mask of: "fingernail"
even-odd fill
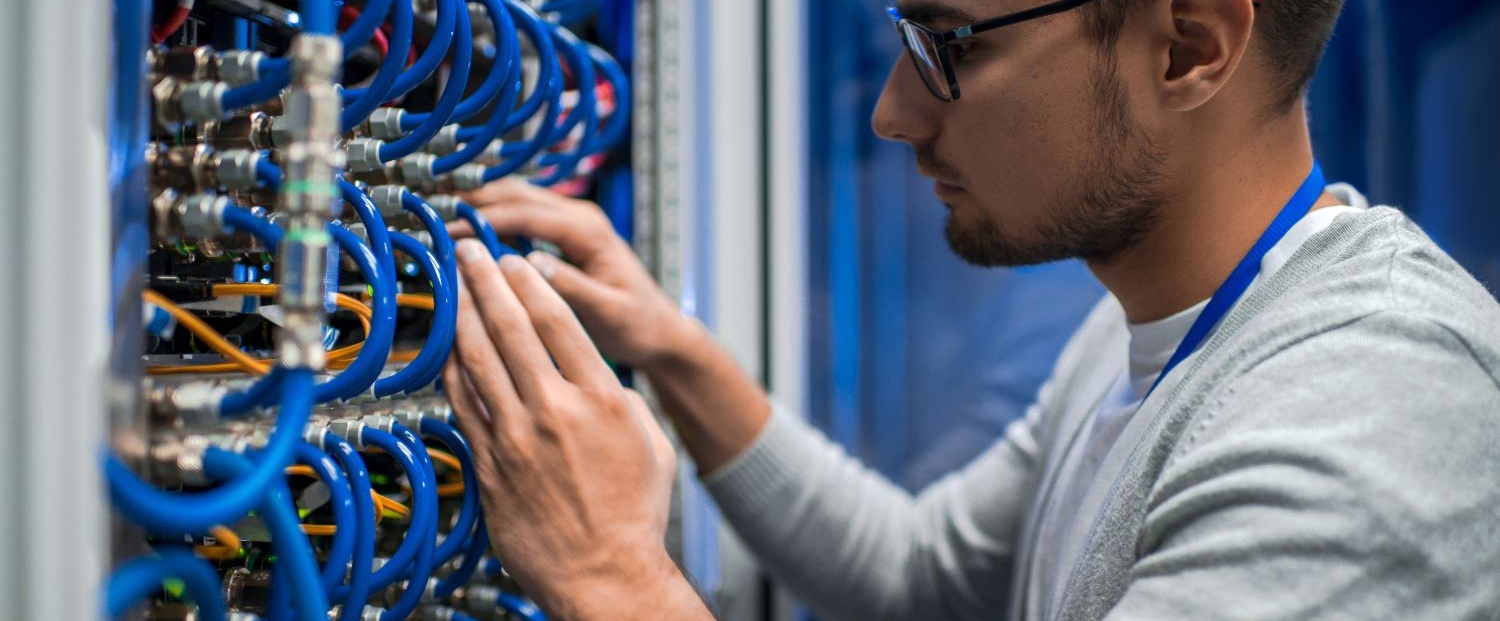
[[[544,252],[540,251],[534,251],[527,256],[528,261],[532,264],[543,277],[550,280],[556,271],[557,267],[556,259]]]
[[[488,252],[484,246],[479,242],[473,239],[464,239],[457,242],[457,254],[460,261],[464,263],[476,262],[484,260],[488,257]]]
[[[512,273],[520,269],[524,263],[517,255],[505,255],[500,260],[499,264],[501,272]]]

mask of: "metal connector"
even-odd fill
[[[397,420],[395,417],[387,415],[369,415],[362,418],[363,426],[388,433],[392,433]]]
[[[384,165],[379,156],[380,151],[385,143],[379,139],[369,138],[356,138],[348,143],[347,150],[347,162],[351,171],[358,173],[374,172],[381,169]]]
[[[407,191],[405,187],[397,185],[381,185],[370,188],[368,194],[382,216],[387,219],[396,217],[404,213],[403,200]]]
[[[451,221],[458,218],[457,211],[457,207],[460,202],[457,197],[450,195],[435,195],[427,197],[427,202],[444,221]]]
[[[477,585],[467,589],[464,595],[463,602],[467,610],[472,614],[487,614],[494,609],[502,592],[499,588],[488,585]]]
[[[210,47],[178,46],[163,50],[152,49],[148,51],[149,72],[152,79],[157,80],[168,78],[184,81],[199,81],[213,79],[216,72],[214,53]]]
[[[274,148],[273,129],[274,117],[259,111],[254,111],[244,114],[236,114],[226,119],[203,123],[200,139],[218,149],[237,149],[258,151]]]
[[[231,191],[253,191],[260,186],[257,171],[263,156],[260,152],[256,151],[237,149],[221,152],[217,158],[216,176],[219,183]]]
[[[422,621],[452,621],[456,611],[449,607],[443,606],[427,606],[422,609]]]
[[[446,155],[456,152],[459,147],[458,135],[460,127],[457,123],[443,126],[434,137],[424,144],[421,150],[426,153],[437,155]]]
[[[419,430],[421,425],[422,420],[426,417],[425,413],[419,408],[415,407],[411,407],[407,404],[402,404],[390,412],[389,417],[398,423],[410,430]]]
[[[222,52],[218,56],[218,64],[217,71],[219,79],[229,85],[235,87],[254,83],[260,79],[259,65],[266,59],[265,53],[258,51],[235,50]]]
[[[450,175],[454,188],[462,192],[481,188],[485,183],[484,178],[486,167],[482,165],[472,163],[461,166]]]
[[[228,90],[228,86],[220,82],[199,81],[189,83],[183,86],[178,96],[178,103],[183,117],[189,120],[200,122],[219,120],[225,118],[226,112],[223,106],[223,97]]]
[[[504,140],[497,139],[488,144],[484,149],[473,161],[474,164],[478,164],[482,167],[491,167],[500,165],[503,161],[503,151],[505,144]]]
[[[379,140],[391,141],[401,138],[406,133],[401,130],[401,125],[405,115],[405,109],[393,107],[385,107],[376,109],[362,125],[368,135]]]
[[[430,153],[416,153],[400,160],[401,181],[407,185],[417,187],[430,187],[435,183],[436,179],[433,169],[436,163],[437,156]]]
[[[223,213],[230,205],[227,197],[210,194],[196,194],[183,198],[177,210],[183,236],[191,237],[210,237],[223,232]]]
[[[348,442],[358,450],[363,450],[365,446],[362,439],[362,435],[365,428],[365,423],[359,420],[347,419],[336,419],[329,422],[326,428],[327,432],[343,439]]]

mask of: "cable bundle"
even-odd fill
[[[103,464],[112,501],[123,517],[145,529],[155,553],[120,565],[107,586],[107,616],[118,618],[143,599],[159,597],[164,580],[178,581],[203,618],[256,618],[222,597],[221,571],[249,567],[265,553],[274,554],[267,600],[252,607],[267,619],[407,619],[424,607],[460,620],[473,603],[532,619],[544,618],[529,602],[485,582],[493,565],[469,448],[435,384],[453,343],[457,309],[457,267],[447,222],[464,219],[496,258],[513,251],[474,209],[449,193],[522,174],[538,185],[577,187],[628,134],[630,87],[625,70],[609,53],[568,30],[600,9],[599,1],[551,0],[537,11],[516,0],[434,0],[431,37],[416,42],[414,8],[409,0],[367,0],[360,9],[326,0],[307,0],[285,22],[301,28],[284,58],[235,49],[210,58],[194,50],[194,71],[185,74],[165,61],[152,89],[158,124],[170,131],[189,124],[223,140],[220,150],[178,145],[207,154],[187,164],[166,156],[154,164],[159,241],[193,256],[192,240],[242,240],[244,256],[275,256],[274,280],[253,265],[235,282],[148,292],[145,302],[156,338],[192,337],[223,360],[151,365],[156,408],[179,422],[152,435],[150,450],[138,457],[153,477],[149,483],[112,452]],[[291,360],[282,345],[275,352],[253,351],[213,326],[214,313],[274,315],[290,299],[321,291],[326,302],[314,317],[337,311],[359,321],[361,341],[335,348],[342,335],[321,319],[327,348]],[[380,64],[363,83],[338,90],[336,128],[317,124],[320,64],[371,49]],[[319,159],[299,159],[337,135],[354,135],[345,148],[349,170],[322,172]],[[169,38],[195,9],[185,0],[149,34],[157,44]],[[429,111],[411,112],[392,106],[426,84],[439,92]],[[414,314],[431,317],[419,348],[400,349]],[[120,55],[146,52],[127,47],[145,33],[116,32]],[[360,283],[340,282],[338,265],[351,266]],[[324,202],[348,222],[317,216]],[[488,69],[474,76],[476,53],[489,61]],[[146,76],[123,75],[121,85],[143,83]],[[379,559],[381,537],[395,548]],[[282,334],[295,331],[292,319],[283,319]],[[475,46],[481,35],[494,45]]]

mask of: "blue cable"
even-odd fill
[[[253,469],[229,482],[207,491],[191,493],[166,492],[141,481],[125,464],[112,454],[105,455],[105,474],[112,501],[126,518],[153,531],[177,533],[201,533],[218,524],[231,523],[243,516],[261,500],[266,488],[283,477],[283,469],[292,462],[295,446],[299,443],[312,409],[313,372],[306,369],[286,369],[281,373],[280,386],[281,404],[274,429],[264,449],[259,452]],[[205,452],[205,460],[224,451],[211,448]]]
[[[518,55],[510,54],[512,46],[503,42],[495,51],[496,55],[489,71],[484,80],[476,90],[461,101],[449,116],[445,123],[462,123],[481,111],[499,95],[514,62]],[[486,7],[497,37],[504,39],[511,39],[515,37],[513,24],[508,11],[504,9],[499,0],[477,0]],[[405,114],[403,125],[418,126],[436,112]],[[497,113],[502,110],[509,112],[509,108],[498,108]]]
[[[121,618],[136,602],[161,591],[163,581],[174,578],[182,581],[198,608],[198,619],[224,619],[227,613],[225,603],[220,592],[219,574],[210,564],[194,555],[191,551],[177,548],[159,550],[156,557],[135,558],[120,567],[107,579],[106,596],[106,617],[112,619]]]
[[[457,215],[471,226],[475,235],[486,247],[492,256],[497,260],[507,254],[518,254],[515,250],[501,242],[492,226],[485,217],[472,206],[460,200],[457,204]]]
[[[458,515],[453,527],[445,539],[435,552],[435,565],[445,564],[466,548],[465,543],[469,540],[481,509],[478,497],[479,485],[475,476],[473,454],[467,442],[452,426],[431,418],[423,418],[420,424],[420,431],[423,435],[435,437],[457,458],[461,465],[461,473],[464,486],[464,493]]]
[[[372,386],[384,369],[396,331],[396,303],[394,285],[379,269],[379,261],[369,246],[348,230],[338,225],[330,225],[328,229],[339,248],[354,259],[372,292],[372,308],[371,329],[354,361],[340,373],[316,387],[315,400],[320,403],[353,396]]]
[[[344,470],[351,485],[354,500],[356,541],[352,557],[349,583],[346,589],[334,588],[330,593],[330,601],[337,603],[346,603],[340,621],[359,621],[362,613],[363,603],[368,600],[371,592],[371,576],[375,547],[376,527],[374,513],[376,509],[371,495],[372,487],[368,471],[362,458],[348,441],[332,434],[324,434],[323,448],[338,461]]]
[[[589,54],[614,91],[615,108],[606,124],[595,136],[584,151],[589,154],[599,153],[615,147],[626,137],[630,123],[632,111],[632,93],[628,76],[619,62],[605,50],[596,46],[588,45]]]
[[[298,461],[313,468],[329,491],[331,496],[330,502],[336,527],[322,571],[322,577],[325,590],[330,592],[342,584],[348,565],[352,558],[357,532],[355,524],[357,518],[352,486],[338,462],[330,455],[314,445],[304,442],[297,446]]]
[[[507,593],[502,593],[497,600],[497,605],[508,613],[517,616],[526,621],[546,621],[546,617],[536,605],[517,596]]]
[[[330,593],[343,583],[343,578],[353,553],[357,533],[354,526],[355,510],[350,483],[331,456],[311,444],[303,443],[297,446],[297,461],[311,467],[329,490],[331,507],[334,513],[334,523],[337,527],[321,574],[325,593]],[[285,618],[291,602],[291,591],[284,572],[277,572],[276,579],[267,608],[273,618]]]
[[[406,533],[400,545],[381,568],[370,574],[369,587],[372,592],[379,592],[402,578],[405,572],[419,556],[419,550],[424,547],[429,549],[428,564],[436,533],[436,490],[432,488],[433,506],[427,504],[425,495],[419,498],[416,490],[427,484],[426,472],[416,453],[426,456],[425,447],[417,450],[390,433],[367,427],[362,432],[359,439],[362,444],[378,448],[395,458],[413,487],[413,506]],[[348,598],[350,588],[339,587],[331,594],[334,600],[356,601]],[[427,536],[430,522],[431,537]]]
[[[413,12],[410,1],[397,2],[394,10],[392,32],[387,53],[369,87],[364,89],[345,89],[341,96],[346,105],[341,114],[341,126],[346,133],[368,118],[383,102],[394,98],[388,97],[404,68],[410,50],[413,30]]]
[[[518,108],[511,112],[506,121],[505,130],[513,129],[534,116],[546,104],[555,99],[551,85],[561,77],[549,26],[528,6],[510,0],[506,0],[506,5],[519,32],[525,34],[537,51],[539,65],[533,92]],[[458,139],[463,142],[469,142],[479,135],[481,128],[461,128]],[[519,81],[524,77],[519,74],[521,68],[517,67],[518,75],[511,81]],[[518,40],[513,42],[520,45]]]
[[[424,381],[432,368],[440,369],[450,350],[456,330],[456,284],[453,280],[453,272],[446,271],[437,256],[415,239],[401,233],[391,232],[390,237],[396,249],[414,259],[432,285],[434,296],[434,311],[431,329],[416,359],[392,375],[381,378],[374,383],[373,394],[377,397],[385,397],[404,391],[416,390],[426,385],[430,380]]]
[[[274,251],[278,246],[285,233],[282,229],[269,221],[242,207],[232,205],[225,209],[222,216],[224,225],[229,232],[244,232],[249,234],[265,243],[268,249]]]
[[[338,10],[336,0],[304,0],[300,3],[301,17],[304,33],[314,35],[336,35]]]
[[[516,32],[509,10],[502,7],[498,12],[511,36],[505,38],[503,56],[514,61],[508,64],[500,99],[491,115],[484,124],[476,128],[459,128],[458,139],[465,145],[454,153],[439,157],[433,164],[433,174],[438,175],[446,174],[475,159],[497,138],[504,132],[512,128],[510,111],[514,109],[524,87],[524,71],[520,58],[519,36]]]
[[[472,32],[467,9],[461,6],[456,9],[450,8],[450,12],[456,13],[455,39],[453,43],[453,57],[451,70],[434,110],[420,123],[410,123],[408,119],[403,119],[402,129],[410,132],[399,139],[380,146],[379,158],[383,161],[398,160],[417,151],[442,130],[463,98],[468,81],[472,59]],[[440,0],[440,7],[460,4],[459,0]]]
[[[489,551],[490,542],[482,514],[475,526],[474,530],[468,540],[469,544],[465,552],[464,560],[456,570],[437,584],[435,590],[435,598],[442,599],[449,597],[460,587],[469,582],[478,569],[479,563]]]
[[[554,143],[566,139],[581,120],[584,124],[582,135],[571,154],[551,154],[542,158],[539,165],[555,167],[552,173],[543,179],[534,181],[535,185],[549,186],[575,175],[578,164],[587,154],[588,143],[593,139],[598,125],[597,104],[597,82],[594,70],[594,62],[589,56],[586,44],[565,29],[556,29],[557,34],[564,44],[559,46],[572,69],[577,85],[579,100],[562,125],[556,129]]]
[[[433,568],[434,545],[437,532],[437,497],[435,475],[425,447],[417,436],[399,424],[393,424],[393,430],[389,433],[367,427],[362,434],[366,442],[396,456],[402,463],[413,491],[412,526],[407,535],[407,540],[415,536],[420,544],[409,566],[408,586],[396,602],[389,607],[382,616],[383,621],[398,621],[406,619],[422,600]],[[396,564],[395,554],[386,568]],[[403,566],[395,569],[405,574]],[[419,512],[422,520],[418,526]]]
[[[438,259],[448,280],[441,293],[447,297],[448,308],[436,307],[435,317],[441,316],[448,331],[443,334],[447,340],[443,349],[436,352],[441,356],[429,361],[430,369],[421,377],[421,381],[408,391],[416,390],[436,380],[451,348],[452,338],[456,333],[458,296],[458,268],[454,242],[447,230],[446,222],[428,203],[415,193],[409,191],[402,194],[402,206],[407,212],[416,216],[424,225],[432,241],[434,253]]]
[[[431,41],[415,63],[400,74],[390,90],[381,96],[385,102],[405,95],[422,83],[438,68],[452,43],[458,11],[453,7],[457,0],[438,0],[437,9],[437,19]],[[345,99],[358,98],[365,94],[366,89],[345,89]],[[405,61],[404,54],[400,60]]]
[[[284,479],[276,479],[257,489],[258,512],[271,531],[273,545],[277,558],[274,574],[283,574],[282,581],[293,589],[293,601],[299,621],[325,621],[329,607],[327,595],[322,589],[318,565],[309,541],[301,530],[301,525]],[[236,482],[243,480],[257,472],[267,460],[261,454],[259,465],[247,457],[224,451],[211,450],[204,455],[204,471],[211,476]],[[303,429],[299,426],[296,432],[299,436]],[[299,392],[310,393],[310,387]],[[276,474],[282,474],[279,467]]]

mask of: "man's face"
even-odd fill
[[[1128,61],[1105,52],[1087,33],[1081,9],[988,31],[949,45],[961,96],[956,102],[943,102],[931,95],[906,54],[897,60],[871,122],[880,136],[912,145],[922,174],[935,180],[935,193],[949,210],[946,235],[956,255],[977,266],[1028,265],[1076,257],[1105,262],[1137,242],[1156,222],[1163,163],[1162,146],[1135,120],[1124,74]],[[1044,0],[909,0],[897,4],[904,15],[938,32],[1040,5]]]

